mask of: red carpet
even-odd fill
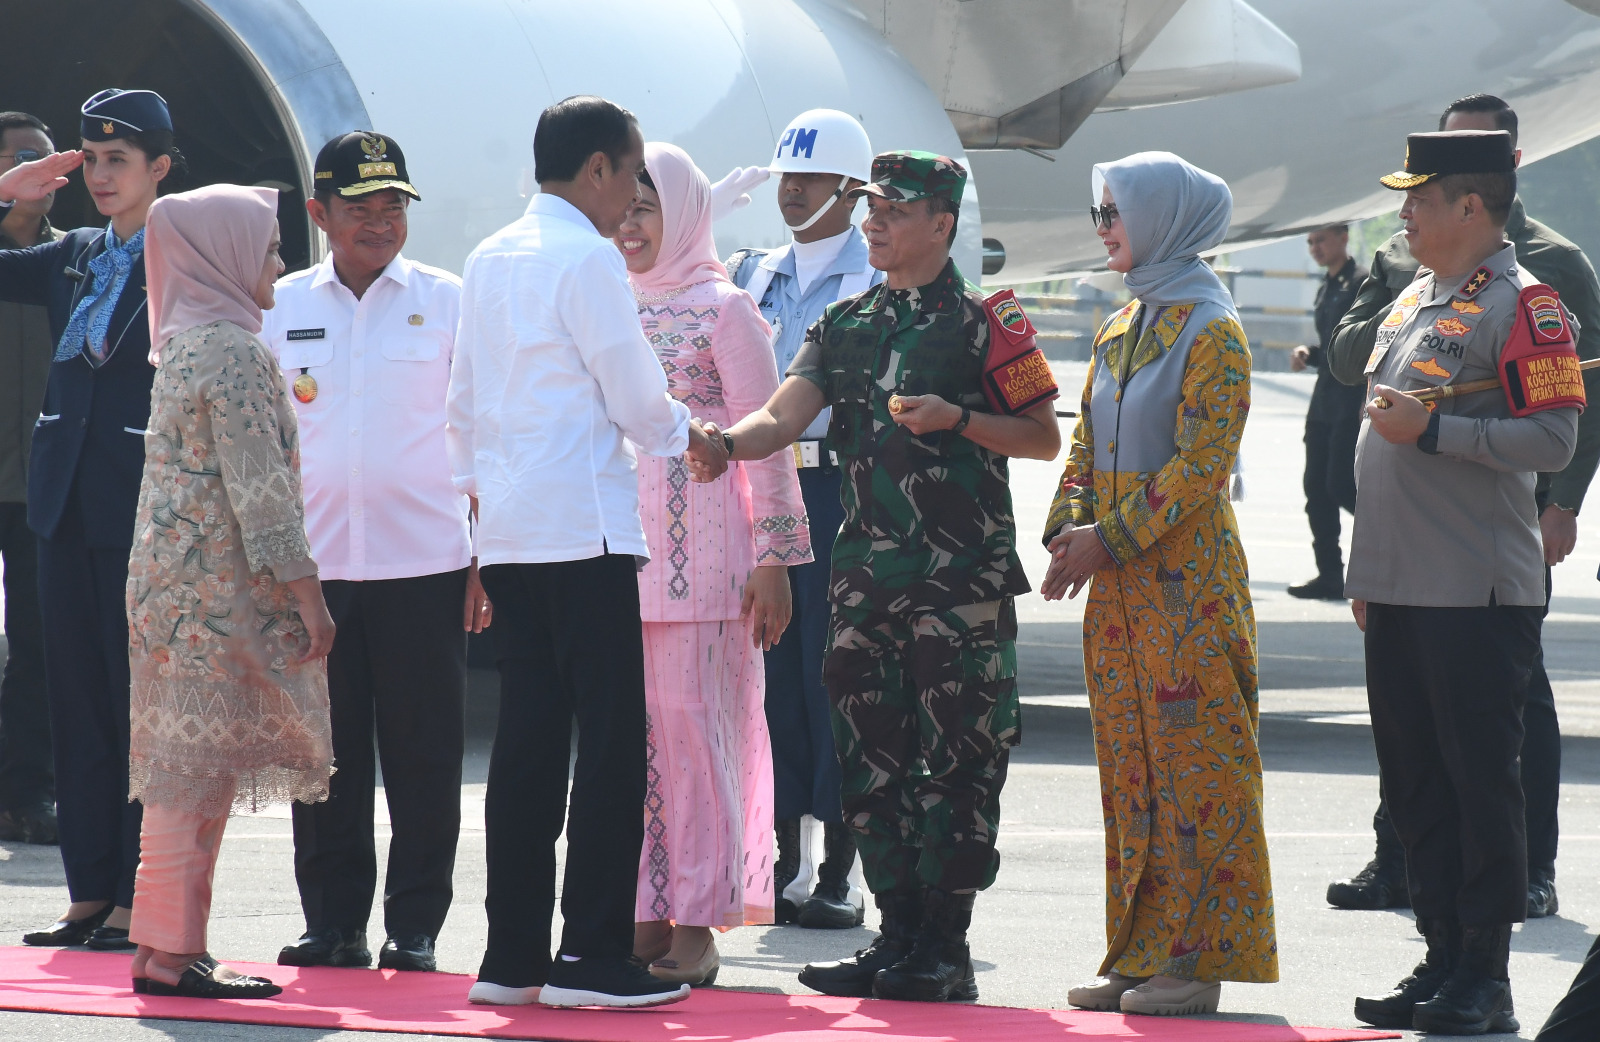
[[[995,1007],[884,1002],[710,989],[698,990],[683,1003],[646,1010],[555,1010],[534,1006],[512,1008],[472,1006],[465,1000],[471,977],[322,968],[302,969],[231,962],[239,970],[266,976],[286,988],[273,1000],[227,1001],[138,996],[128,988],[129,955],[16,947],[0,949],[0,1009],[77,1014],[567,1042],[966,1042],[979,1039],[1024,1042],[1094,1039],[1139,1039],[1148,1042],[1325,1042],[1400,1037],[1391,1033]]]

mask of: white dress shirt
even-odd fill
[[[638,478],[633,446],[653,455],[675,456],[687,449],[689,410],[669,397],[664,371],[643,334],[622,256],[577,207],[556,196],[540,194],[532,199],[524,216],[481,243],[466,262],[456,360],[450,381],[447,443],[456,488],[479,499],[477,543],[480,565],[584,560],[608,553],[629,553],[644,561],[649,555],[639,515]]]
[[[396,257],[359,300],[337,277],[331,255],[320,264],[278,281],[275,308],[263,313],[262,338],[277,356],[287,384],[304,373],[316,380],[316,396],[308,403],[291,394],[299,423],[307,534],[322,579],[375,580],[430,575],[466,567],[472,563],[467,500],[453,485],[445,445],[446,400],[459,313],[460,280],[451,273]]]

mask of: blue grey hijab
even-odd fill
[[[1093,205],[1100,205],[1103,187],[1109,187],[1111,197],[1120,214],[1134,266],[1124,277],[1125,286],[1135,297],[1149,305],[1160,306],[1211,301],[1236,314],[1235,303],[1220,280],[1198,255],[1219,245],[1226,235],[1232,215],[1232,196],[1224,180],[1168,152],[1153,151],[1135,154],[1114,162],[1094,165],[1092,179]]]

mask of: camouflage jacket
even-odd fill
[[[918,436],[890,419],[887,400],[894,394],[935,394],[977,412],[988,412],[981,382],[991,332],[982,294],[950,262],[934,281],[917,289],[891,291],[886,283],[829,306],[807,332],[806,341],[787,373],[817,385],[833,411],[825,444],[841,457],[844,522],[833,548],[830,598],[835,604],[901,613],[942,609],[1022,594],[1030,589],[1015,548],[1016,536],[1006,458],[948,430]]]

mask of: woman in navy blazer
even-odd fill
[[[17,200],[33,200],[67,184],[66,174],[82,165],[87,188],[108,226],[74,230],[58,241],[0,253],[0,299],[46,306],[57,346],[33,440],[28,477],[28,523],[39,538],[39,579],[56,776],[60,844],[72,905],[52,926],[23,936],[27,944],[131,949],[127,937],[143,808],[128,801],[129,659],[124,594],[153,381],[142,250],[145,215],[182,157],[175,150],[168,106],[155,92],[110,90],[93,95],[82,108],[82,148],[19,165],[0,177],[0,214]]]

